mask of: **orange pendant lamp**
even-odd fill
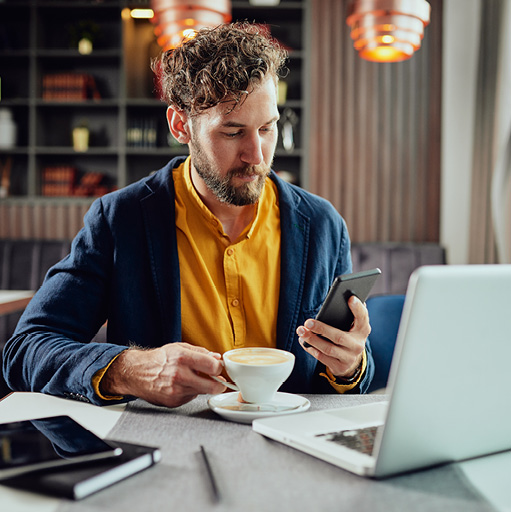
[[[354,0],[349,4],[346,21],[351,29],[351,36],[354,41],[354,47],[359,53],[360,57],[366,60],[376,62],[397,62],[407,60],[420,48],[425,26],[429,25],[431,6],[426,0]]]
[[[152,21],[155,25],[155,32],[158,44],[162,47],[164,51],[174,48],[180,44],[183,39],[191,39],[199,29],[205,27],[213,27],[228,22],[232,19],[231,12],[231,0],[151,0],[152,7],[154,14]]]

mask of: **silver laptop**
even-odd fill
[[[511,449],[511,265],[444,265],[420,267],[410,278],[389,377],[388,401],[328,410],[260,419],[253,421],[254,431],[360,475],[383,477],[448,462],[462,460]]]

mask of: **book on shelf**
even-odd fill
[[[111,187],[105,185],[106,178],[104,174],[99,172],[87,172],[82,176],[74,190],[74,196],[101,196],[111,191]]]
[[[83,101],[89,99],[100,99],[101,97],[96,85],[95,79],[91,74],[71,72],[69,73],[49,73],[44,75],[42,81],[42,97],[44,100],[57,101]]]
[[[115,187],[110,186],[108,178],[104,173],[98,172],[86,172],[81,175],[75,167],[69,166],[47,166],[42,171],[41,194],[44,196],[79,196],[83,197],[100,196],[112,191]]]
[[[42,175],[41,192],[43,196],[68,196],[73,195],[76,179],[77,171],[75,167],[69,166],[47,166],[42,171]]]
[[[157,146],[157,122],[154,118],[144,117],[139,118],[130,119],[126,132],[126,141],[128,147],[153,148]]]

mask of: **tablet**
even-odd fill
[[[7,479],[0,480],[2,485],[44,494],[78,500],[86,497],[108,487],[152,466],[161,460],[161,454],[159,448],[114,441],[108,441],[122,448],[123,452],[120,456],[90,462],[75,464],[47,470],[32,472]]]
[[[322,306],[316,317],[317,320],[344,331],[350,331],[354,317],[348,305],[349,298],[353,295],[357,296],[362,302],[365,302],[375,282],[381,274],[379,267],[374,269],[367,270],[356,273],[347,274],[336,277]]]
[[[33,471],[119,456],[123,453],[120,447],[112,446],[78,423],[68,416],[56,416],[27,421],[0,423],[0,480]]]

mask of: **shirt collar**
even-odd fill
[[[203,202],[193,184],[191,177],[191,157],[189,157],[184,161],[183,174],[182,173],[185,190],[194,205],[200,212],[215,232],[220,232],[222,236],[226,236],[221,223],[218,219]],[[259,205],[267,203],[269,199],[267,189],[268,182],[265,182],[261,196],[256,205],[254,217],[252,221],[239,236],[238,241],[252,236],[260,218],[260,210]]]

